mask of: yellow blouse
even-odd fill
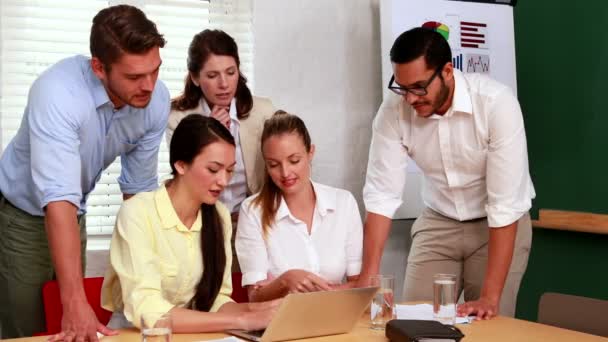
[[[202,256],[200,246],[200,235],[202,227],[202,220],[200,211],[190,230],[179,219],[173,207],[165,186],[163,185],[153,192],[139,193],[123,203],[119,211],[111,242],[110,253],[110,264],[106,273],[102,289],[101,302],[104,308],[111,311],[123,311],[126,319],[139,328],[142,312],[167,312],[174,307],[184,307],[192,298],[203,271]],[[224,204],[217,202],[216,206],[223,223],[226,264],[221,289],[212,306],[211,311],[216,311],[224,304],[232,301],[231,267],[232,263],[231,242],[232,231],[230,215]]]

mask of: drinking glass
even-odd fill
[[[452,325],[455,323],[456,313],[456,275],[450,274],[434,274],[433,287],[434,292],[433,301],[433,313],[435,319],[443,324],[448,324]]]
[[[172,330],[172,321],[170,313],[147,312],[141,315],[141,326],[142,342],[171,342]]]
[[[371,278],[371,286],[378,287],[378,289],[372,301],[371,308],[371,328],[377,330],[385,329],[386,323],[394,318],[395,313],[394,294],[394,288],[395,280],[393,275],[376,275]]]

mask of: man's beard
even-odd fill
[[[433,108],[432,113],[437,113],[438,110],[444,105],[447,100],[449,96],[449,88],[445,83],[443,79],[440,74],[441,84],[441,88],[438,95],[437,95],[436,99],[433,103]]]
[[[124,104],[128,105],[134,108],[143,108],[147,107],[151,100],[151,95],[148,101],[144,104],[136,104],[128,98],[123,96],[124,95],[120,92],[116,91],[116,88],[114,88],[113,83],[110,78],[109,80],[108,78],[107,86],[107,90],[115,97],[119,100]]]

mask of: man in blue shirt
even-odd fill
[[[55,339],[97,341],[96,332],[115,334],[98,322],[86,298],[82,283],[86,242],[85,214],[87,198],[104,170],[117,156],[121,157],[122,170],[118,181],[125,199],[138,192],[154,190],[158,185],[157,174],[158,150],[168,119],[170,97],[167,88],[157,79],[161,62],[159,51],[165,44],[164,38],[142,11],[132,6],[120,5],[101,10],[94,18],[90,38],[91,58],[76,56],[62,60],[45,71],[32,85],[21,125],[14,139],[7,146],[0,160],[0,326],[3,338],[26,336],[45,330],[41,291],[42,283],[57,277],[63,310],[62,331]]]

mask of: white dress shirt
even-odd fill
[[[224,189],[220,195],[219,199],[228,209],[232,213],[238,211],[241,203],[247,196],[247,186],[245,169],[239,135],[240,123],[237,115],[235,99],[233,99],[230,106],[229,112],[231,123],[229,129],[235,140],[236,148],[235,152],[236,164],[232,177],[229,183]],[[201,97],[201,102],[204,116],[210,116],[211,110],[205,100]]]
[[[391,218],[402,203],[402,193],[405,182],[408,154],[417,164],[425,175],[422,195],[425,205],[443,215],[459,221],[463,221],[488,216],[489,227],[500,227],[513,223],[529,210],[535,193],[529,173],[526,138],[521,110],[518,101],[509,88],[486,76],[479,74],[464,74],[454,69],[455,89],[452,106],[443,116],[433,115],[428,118],[419,117],[413,108],[400,96],[391,93],[382,104],[374,121],[367,173],[363,194],[367,211]]]
[[[313,182],[316,199],[311,231],[309,235],[306,223],[294,217],[290,212],[286,202],[282,199],[274,220],[265,239],[262,228],[261,209],[251,203],[258,195],[251,196],[243,202],[239,216],[236,238],[236,249],[242,273],[242,286],[251,285],[268,277],[274,278],[291,269],[302,269],[318,275],[331,283],[340,284],[346,277],[360,274],[362,254],[362,237],[363,233],[360,215],[356,201],[350,192]]]

